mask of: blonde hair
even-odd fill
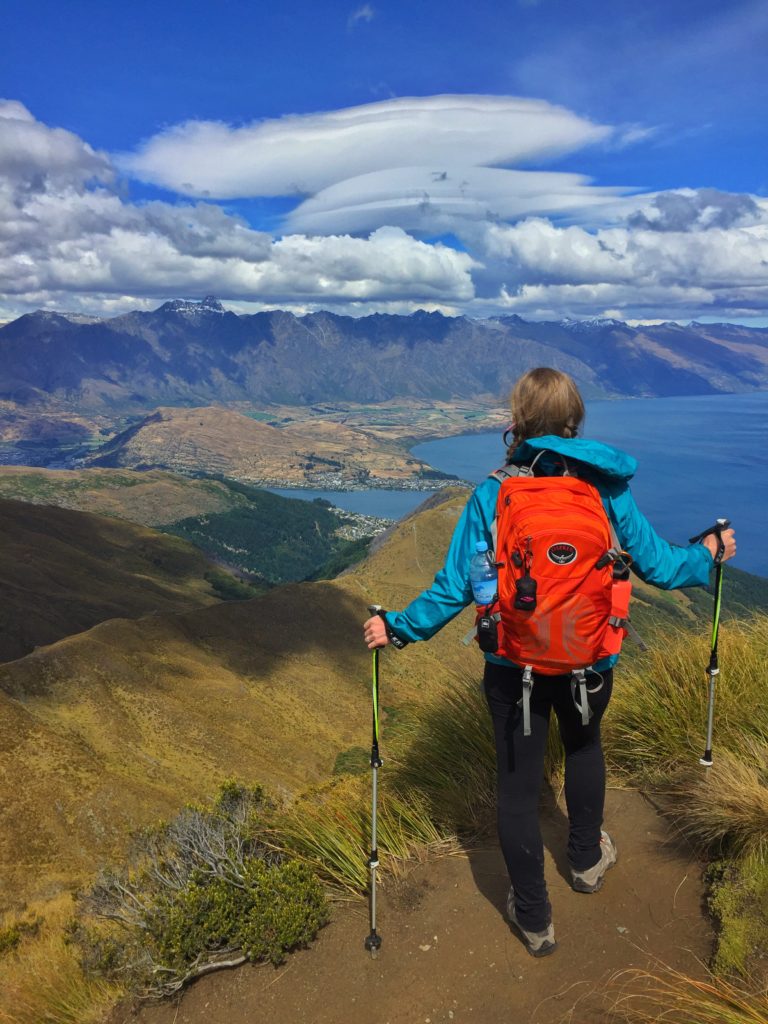
[[[568,374],[548,367],[540,367],[528,371],[517,380],[510,395],[510,401],[513,423],[512,428],[513,440],[506,455],[510,460],[518,446],[526,439],[549,434],[571,439],[576,436],[585,414],[584,404],[576,384]]]

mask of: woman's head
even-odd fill
[[[568,374],[548,367],[540,367],[528,371],[519,378],[515,384],[510,397],[513,424],[512,431],[514,440],[510,452],[526,439],[550,434],[571,439],[576,436],[585,414],[584,404],[575,382]]]

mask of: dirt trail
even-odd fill
[[[113,1015],[111,1024],[374,1024],[442,1024],[474,1021],[480,1024],[552,1024],[560,1020],[597,1022],[605,997],[600,991],[607,978],[624,968],[647,966],[653,956],[696,975],[711,949],[712,933],[702,907],[701,865],[690,851],[671,840],[668,826],[649,803],[635,792],[613,791],[608,793],[606,822],[619,848],[619,862],[609,873],[602,891],[594,895],[576,894],[569,888],[564,853],[567,825],[563,812],[553,807],[543,813],[542,823],[547,851],[547,876],[559,949],[550,957],[538,960],[530,957],[503,917],[508,883],[500,852],[494,848],[474,850],[417,867],[399,887],[389,885],[379,900],[379,928],[384,944],[376,961],[362,947],[369,928],[365,904],[342,907],[311,949],[297,953],[279,968],[250,966],[200,979],[179,999],[134,1011],[124,1007]]]

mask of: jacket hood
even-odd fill
[[[515,464],[529,462],[541,451],[552,451],[587,465],[608,478],[621,481],[629,481],[634,475],[637,468],[637,460],[624,452],[601,442],[580,438],[567,439],[554,435],[546,435],[529,439],[521,444],[516,451],[512,460]]]

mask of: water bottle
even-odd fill
[[[475,601],[479,606],[485,606],[492,603],[496,594],[498,577],[497,570],[488,551],[488,544],[484,541],[478,541],[475,547],[475,553],[471,559],[469,571],[470,580]]]

